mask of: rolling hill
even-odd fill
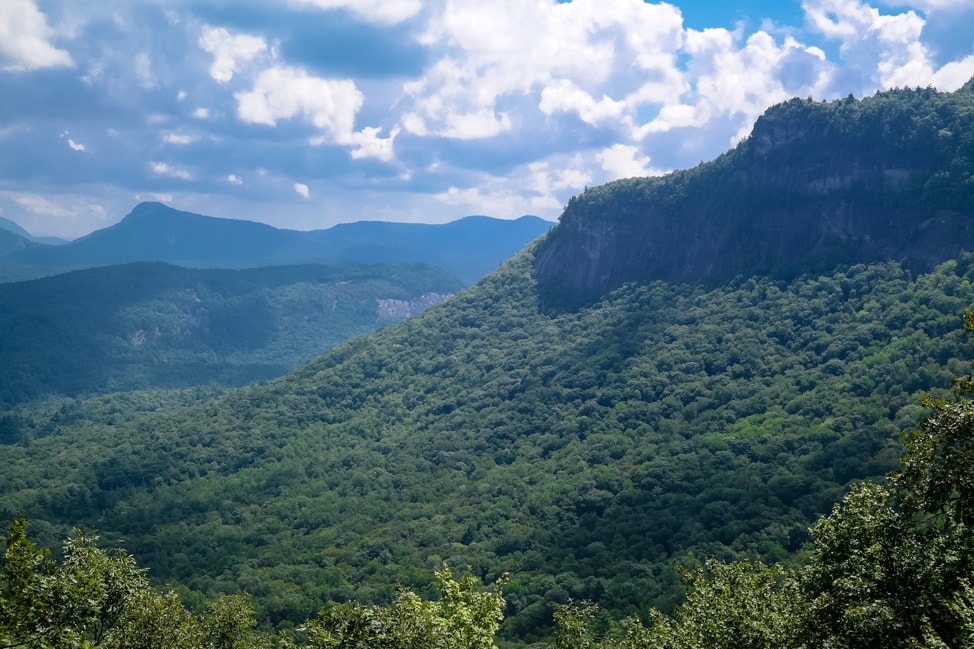
[[[462,289],[462,282],[445,270],[420,264],[333,265],[278,266],[244,270],[187,269],[159,263],[138,263],[83,270],[30,281],[0,284],[0,364],[4,369],[0,403],[7,406],[45,398],[200,385],[237,386],[282,375],[345,340],[415,314]]]

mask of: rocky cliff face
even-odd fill
[[[974,84],[954,93],[939,93],[931,89],[891,91],[860,101],[850,98],[830,103],[796,100],[774,107],[758,120],[749,139],[712,162],[657,178],[626,179],[598,187],[572,199],[557,226],[537,247],[534,270],[543,287],[579,295],[598,295],[633,280],[718,281],[740,275],[766,274],[785,277],[857,263],[899,259],[919,272],[974,247]]]

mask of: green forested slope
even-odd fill
[[[379,316],[379,300],[411,301],[433,292],[443,297],[461,290],[462,282],[446,270],[419,264],[277,266],[246,270],[202,270],[146,263],[98,268],[18,283],[0,284],[0,366],[4,371],[0,389],[0,407],[60,395],[74,396],[126,390],[211,385],[235,386],[279,376],[343,341],[389,323]]]
[[[789,284],[755,276],[714,289],[658,282],[624,287],[583,310],[553,315],[541,310],[529,250],[463,294],[402,324],[350,341],[284,378],[182,410],[123,418],[127,405],[107,399],[70,405],[48,413],[24,409],[10,414],[18,443],[0,447],[5,479],[0,482],[0,517],[26,513],[42,530],[94,524],[109,540],[121,539],[153,576],[210,595],[242,589],[257,596],[260,620],[275,623],[307,619],[328,599],[388,600],[398,583],[425,589],[444,560],[492,582],[503,570],[513,574],[502,635],[530,640],[550,630],[552,606],[571,597],[592,599],[617,616],[674,604],[680,593],[674,565],[688,556],[728,558],[743,553],[786,562],[807,541],[806,526],[832,506],[852,479],[878,476],[893,467],[900,450],[898,432],[914,427],[923,414],[919,393],[949,387],[951,374],[968,373],[974,350],[963,331],[962,312],[974,302],[974,258],[966,255],[916,279],[896,264],[856,266],[822,277],[802,276]]]

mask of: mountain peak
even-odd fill
[[[661,177],[626,179],[595,188],[572,199],[560,219],[560,224],[539,244],[534,268],[539,281],[558,293],[598,295],[630,282],[662,279],[668,281],[720,281],[739,275],[767,275],[782,278],[854,264],[891,260],[902,261],[915,270],[928,270],[938,263],[955,256],[974,235],[974,186],[968,180],[974,172],[974,148],[970,144],[974,123],[969,94],[919,89],[889,91],[861,100],[846,98],[831,102],[794,99],[769,109],[755,124],[751,137],[711,162]]]

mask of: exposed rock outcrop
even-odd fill
[[[739,275],[767,274],[784,277],[851,264],[893,259],[921,272],[974,246],[974,93],[970,84],[952,94],[928,89],[890,91],[859,101],[849,98],[829,103],[795,99],[772,108],[757,121],[750,137],[714,161],[661,177],[620,180],[588,191],[572,199],[556,227],[537,247],[534,272],[542,285],[554,293],[596,296],[628,282],[658,279],[677,282],[718,281]]]

